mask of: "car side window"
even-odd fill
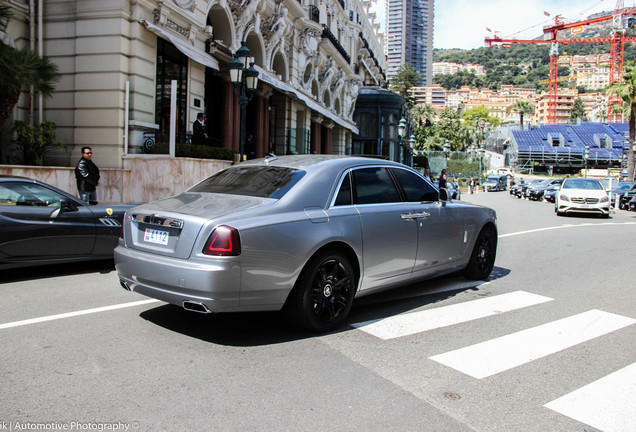
[[[4,183],[0,191],[0,203],[7,199],[11,199],[11,203],[15,205],[24,206],[60,207],[62,201],[65,197],[51,190],[36,184],[16,183]]]
[[[429,183],[424,179],[416,174],[404,169],[390,169],[400,183],[406,196],[407,202],[431,202],[439,200],[439,192]]]
[[[0,184],[0,205],[16,205],[18,199],[20,194],[13,190],[5,184]]]
[[[351,205],[352,203],[351,179],[350,172],[348,172],[341,183],[340,188],[337,194],[334,202],[334,206],[338,206]]]
[[[358,169],[353,171],[355,204],[373,204],[382,203],[401,202],[401,199],[387,170],[381,167],[370,167]]]

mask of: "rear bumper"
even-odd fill
[[[210,312],[221,312],[234,310],[239,306],[241,279],[241,270],[240,263],[235,260],[186,260],[161,256],[127,248],[120,245],[114,251],[115,266],[120,280],[128,289],[137,293],[182,307],[186,301],[203,304]]]

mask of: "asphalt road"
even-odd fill
[[[495,207],[499,218],[499,245],[495,271],[489,281],[479,284],[454,275],[361,299],[355,305],[344,329],[320,337],[292,329],[277,312],[206,316],[192,313],[121,290],[111,262],[3,272],[0,278],[0,390],[0,430],[92,430],[189,431],[537,431],[636,431],[636,302],[633,264],[636,257],[636,214],[620,210],[609,219],[589,217],[556,217],[551,204],[519,200],[504,192],[463,195],[464,200]]]

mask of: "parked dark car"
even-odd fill
[[[563,183],[564,178],[551,178],[543,180],[537,183],[532,183],[526,188],[525,195],[527,199],[538,201],[543,199],[543,196],[546,189],[552,185],[559,185]]]
[[[121,232],[124,212],[134,205],[91,205],[65,192],[43,182],[23,177],[0,175],[0,268],[12,268],[34,265],[111,258]]]
[[[626,208],[627,210],[632,211],[636,211],[636,198],[633,198],[628,204]]]
[[[516,196],[521,193],[520,192],[523,185],[524,184],[519,181],[512,180],[509,191],[510,196],[511,195]]]
[[[631,200],[636,197],[636,184],[634,184],[630,189],[624,192],[623,193],[620,199],[619,208],[622,209],[629,209],[629,205]]]
[[[525,198],[527,189],[530,185],[537,184],[544,180],[541,179],[533,179],[519,184],[519,186],[515,188],[514,193],[514,195],[518,198]]]
[[[633,187],[636,183],[636,182],[632,181],[626,181],[624,182],[620,182],[611,190],[610,195],[610,203],[612,207],[615,207],[615,203],[618,202],[619,204],[619,209],[624,209],[620,205],[621,200],[623,195]]]
[[[560,188],[560,184],[553,184],[546,188],[543,194],[543,200],[550,203],[555,203],[556,198],[556,194],[557,194]]]
[[[484,190],[488,192],[493,191],[503,191],[507,189],[508,178],[506,175],[502,175],[492,174],[487,177],[483,185]]]

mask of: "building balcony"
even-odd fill
[[[326,24],[323,24],[323,30],[322,37],[328,39],[345,60],[349,65],[351,61],[350,56],[331,31]]]

